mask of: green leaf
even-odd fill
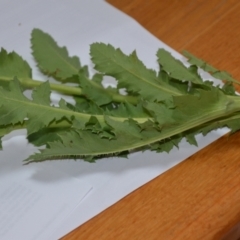
[[[38,29],[34,29],[32,32],[31,42],[32,44],[32,53],[36,61],[38,66],[43,73],[53,77],[61,81],[68,81],[73,75],[77,75],[81,68],[80,60],[77,56],[70,57],[66,48],[67,47],[59,47],[54,39],[48,34]]]
[[[208,134],[210,131],[218,129],[225,127],[227,127],[230,129],[230,133],[232,134],[239,130],[240,130],[240,115],[238,112],[237,114],[229,115],[231,116],[221,118],[216,121],[212,121],[207,124],[205,124],[194,129],[191,131],[195,133],[194,134],[198,133],[202,133],[204,136]]]
[[[179,144],[183,137],[182,135],[178,135],[174,136],[170,138],[164,139],[158,142],[156,142],[150,145],[150,149],[157,152],[165,152],[169,153],[174,147],[176,147],[178,148],[178,144]]]
[[[14,52],[9,54],[3,48],[0,53],[0,106],[0,138],[13,130],[26,128],[28,132],[28,141],[37,146],[46,146],[40,152],[29,157],[26,162],[41,161],[54,159],[79,158],[92,162],[99,158],[113,156],[125,156],[129,152],[149,149],[158,152],[164,151],[168,152],[174,147],[178,147],[180,141],[184,138],[191,144],[197,145],[195,136],[200,133],[204,135],[214,129],[226,126],[230,128],[232,134],[240,129],[240,98],[235,92],[231,77],[226,73],[217,70],[195,58],[191,58],[190,62],[195,62],[192,66],[186,67],[178,60],[174,59],[171,54],[162,49],[157,52],[161,69],[158,73],[145,67],[143,63],[139,60],[135,51],[127,57],[120,49],[100,43],[91,44],[91,55],[95,68],[99,72],[90,80],[88,74],[87,67],[81,67],[78,57],[69,57],[66,47],[59,47],[51,36],[35,28],[32,33],[32,43],[33,53],[41,70],[48,75],[54,77],[62,82],[73,82],[78,83],[80,87],[72,87],[61,84],[54,84],[44,83],[31,79],[31,70],[27,63]],[[203,81],[198,74],[198,67],[202,65],[215,76],[223,78],[228,81],[223,87],[215,86],[210,81]],[[62,98],[57,106],[52,106],[50,95],[52,90],[73,95],[76,102],[75,104],[66,103]],[[118,84],[116,88],[104,88],[102,82],[105,76],[112,76],[117,80]],[[33,88],[31,99],[26,97],[23,93],[25,87]],[[123,87],[128,95],[122,95],[118,93]],[[9,85],[5,87],[2,81],[8,81]],[[16,77],[11,81],[14,76],[18,76],[19,82]]]
[[[152,117],[147,110],[143,107],[143,103],[141,102],[140,101],[137,105],[133,105],[129,103],[122,103],[110,110],[106,109],[104,112],[105,115],[118,117],[131,118],[147,118],[145,119],[152,118]]]
[[[100,84],[99,84],[102,79],[100,81],[99,76],[94,78],[91,82],[89,79],[87,79],[85,75],[81,74],[79,77],[79,82],[80,86],[82,89],[82,94],[88,99],[94,102],[99,106],[104,105],[109,103],[113,100],[111,92],[107,90]],[[97,82],[96,80],[97,78]]]
[[[219,79],[235,83],[240,84],[240,82],[234,79],[229,73],[225,71],[221,71],[215,68],[209,64],[202,60],[196,57],[190,53],[186,51],[183,51],[183,55],[188,58],[188,62],[191,64],[195,65],[199,67],[207,72],[208,72],[214,77],[218,79]]]
[[[158,79],[160,82],[164,82],[169,85],[177,89],[183,94],[188,94],[190,93],[189,84],[187,81],[180,81],[176,79],[175,79],[168,75],[168,73],[161,68],[158,75]]]
[[[16,53],[15,52],[7,53],[7,51],[2,48],[0,52],[0,80],[1,86],[8,86],[8,81],[14,79],[12,78],[16,77],[24,79],[31,79],[32,76],[31,69],[28,63],[24,60]]]
[[[55,107],[50,105],[49,95],[50,91],[49,83],[47,82],[44,83],[37,88],[35,90],[32,95],[32,100],[31,100],[24,96],[19,83],[17,79],[10,82],[9,90],[3,89],[0,88],[0,101],[1,105],[0,110],[2,114],[0,117],[0,125],[15,124],[21,123],[27,119],[26,124],[27,129],[29,134],[37,132],[43,128],[48,127],[72,127],[82,129],[84,129],[89,121],[93,116],[97,119],[103,129],[107,126],[106,125],[103,113],[101,112],[99,108],[95,108],[98,112],[90,112],[92,113],[85,112],[82,108],[82,112],[76,111],[74,107],[70,107],[64,100],[60,100],[59,107]],[[113,119],[118,122],[124,122],[127,118],[112,116]],[[148,120],[145,118],[140,117],[139,119],[135,117],[135,121],[143,122]],[[64,120],[65,124],[61,125]],[[91,110],[94,111],[94,108]]]
[[[158,61],[161,67],[164,71],[168,72],[169,76],[175,79],[181,80],[184,81],[189,81],[198,84],[203,84],[203,81],[199,75],[197,71],[197,67],[193,66],[189,67],[190,68],[185,67],[183,63],[180,61],[176,59],[168,52],[164,49],[159,49],[157,53],[158,59]]]
[[[108,125],[112,128],[112,132],[116,135],[114,136],[118,136],[118,137],[123,135],[128,136],[128,139],[130,136],[134,136],[134,138],[138,139],[142,139],[143,137],[141,133],[141,128],[135,120],[129,119],[125,121],[120,123],[116,121],[115,121],[109,117],[105,116],[105,119]]]
[[[214,89],[214,91],[199,91],[199,96],[184,96],[174,97],[175,108],[169,108],[170,115],[174,121],[174,124],[169,124],[161,125],[157,127],[156,123],[149,120],[142,123],[136,121],[132,119],[121,121],[112,117],[105,117],[105,121],[111,127],[110,132],[114,133],[114,138],[103,138],[94,131],[93,133],[91,128],[87,131],[84,130],[80,131],[76,130],[68,133],[60,134],[61,142],[53,142],[47,143],[49,147],[37,154],[29,157],[27,161],[42,161],[47,159],[68,158],[81,158],[92,159],[96,157],[107,156],[136,149],[149,148],[158,151],[169,150],[180,141],[181,138],[186,136],[188,141],[192,144],[196,144],[194,136],[196,127],[202,126],[206,125],[215,119],[227,116],[227,112],[231,115],[236,106],[218,89]],[[162,108],[162,113],[158,110],[154,112],[160,116],[166,114],[166,109]],[[168,139],[172,139],[172,142],[165,143]],[[198,111],[195,111],[197,107]]]
[[[130,136],[127,132],[123,132],[116,138],[110,140],[106,138],[102,138],[100,135],[94,134],[89,131],[71,131],[60,135],[62,141],[49,143],[49,147],[39,151],[41,152],[31,156],[26,160],[27,163],[32,162],[37,162],[45,160],[58,159],[75,158],[83,158],[88,161],[93,161],[91,160],[95,157],[111,156],[118,155],[118,153],[125,152],[124,150],[127,144],[133,145],[136,140],[135,135]]]
[[[24,122],[22,123],[21,123],[13,125],[14,124],[4,125],[0,126],[0,149],[2,149],[2,143],[1,139],[6,135],[10,133],[15,130],[23,129],[27,126],[25,126],[25,122]]]
[[[195,136],[195,134],[186,134],[186,138],[187,142],[191,144],[192,145],[198,146]]]
[[[92,60],[95,65],[95,69],[104,74],[110,76],[114,77],[118,82],[118,88],[126,88],[128,92],[140,95],[141,97],[145,99],[154,101],[155,100],[159,101],[171,98],[172,95],[180,95],[180,91],[177,89],[165,83],[164,82],[160,83],[157,78],[156,72],[152,70],[146,68],[143,63],[139,60],[135,52],[134,52],[128,56],[123,53],[120,49],[116,49],[110,45],[106,45],[102,43],[96,43],[91,45],[90,53]]]
[[[173,109],[169,108],[166,104],[162,103],[158,103],[146,102],[144,105],[145,109],[147,109],[152,115],[157,123],[159,124],[159,128],[169,127],[172,126],[176,125],[178,121],[175,120],[173,114]]]
[[[19,83],[16,79],[10,82],[9,90],[3,89],[0,88],[0,102],[1,106],[0,109],[1,113],[0,120],[0,125],[16,124],[21,123],[27,118],[29,120],[25,123],[27,124],[28,134],[34,133],[47,126],[51,123],[66,119],[70,124],[72,120],[75,116],[77,122],[79,122],[83,125],[89,120],[90,116],[87,114],[75,113],[68,108],[63,100],[60,100],[59,107],[49,106],[49,95],[50,91],[48,82],[44,83],[37,88],[33,94],[33,100],[27,99],[23,94]]]
[[[237,96],[235,87],[233,86],[232,82],[226,82],[221,89],[222,89],[224,93],[228,95]]]
[[[31,134],[27,136],[28,141],[36,146],[41,147],[39,146],[48,145],[48,142],[52,142],[61,140],[58,134],[62,133],[63,132],[69,131],[69,128],[55,128],[45,127],[47,128],[43,128],[38,131]]]

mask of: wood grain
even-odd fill
[[[63,238],[63,240],[74,240],[78,239],[95,240],[123,240],[128,239],[159,240],[194,240],[200,239],[209,240],[221,239],[228,240],[236,240],[240,235],[240,186],[240,132],[228,138],[224,137],[215,142],[186,160],[135,191],[111,207],[78,228]],[[236,0],[223,1],[211,0],[185,0],[181,1],[137,0],[107,0],[113,5],[131,16],[157,37],[178,51],[185,49],[206,60],[214,66],[231,72],[235,78],[240,79],[240,2]]]

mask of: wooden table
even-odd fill
[[[240,235],[240,183],[240,132],[229,138],[225,136],[175,167],[135,191],[114,205],[63,238],[65,240],[129,240],[137,239],[142,240],[198,240],[223,239],[236,240]],[[236,78],[240,80],[240,0],[175,0],[169,1],[165,0],[108,0],[108,2],[120,9],[134,18],[154,35],[181,53],[184,48],[197,56],[204,59],[216,67],[229,72]]]

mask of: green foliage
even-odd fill
[[[31,41],[33,54],[38,65],[41,71],[49,76],[51,76],[64,82],[70,79],[73,75],[77,75],[81,67],[80,61],[78,57],[74,56],[73,57],[69,57],[66,47],[58,47],[54,39],[49,35],[45,33],[38,29],[34,29],[32,32],[32,36]]]
[[[234,79],[229,73],[225,71],[221,71],[217,69],[209,64],[202,60],[197,58],[190,53],[186,51],[183,51],[184,57],[185,55],[188,59],[189,63],[199,67],[207,72],[211,73],[212,76],[216,78],[230,82],[231,82],[235,83],[240,84],[240,82]]]
[[[82,67],[77,56],[69,57],[66,47],[59,47],[52,37],[38,29],[33,29],[31,41],[33,54],[38,66],[43,73],[54,78],[60,82],[59,84],[52,84],[47,81],[43,82],[32,79],[30,66],[16,53],[8,53],[2,49],[0,55],[0,138],[13,130],[26,128],[28,141],[36,146],[46,146],[37,153],[28,157],[26,163],[57,159],[82,159],[91,162],[103,157],[118,156],[123,156],[132,151],[141,151],[150,150],[158,152],[170,152],[173,147],[178,147],[179,142],[184,138],[191,144],[198,145],[194,135],[201,133],[205,135],[212,130],[227,126],[233,134],[240,129],[240,97],[235,93],[235,89],[232,83],[236,81],[223,72],[217,70],[188,53],[190,67],[185,66],[164,49],[158,49],[157,56],[160,67],[158,72],[145,67],[143,63],[139,60],[135,51],[128,55],[108,44],[95,43],[90,46],[90,55],[97,73],[90,80],[86,67]],[[214,76],[226,81],[222,88],[215,86],[209,81],[204,81],[198,73],[198,67],[213,73]],[[56,107],[50,101],[51,91],[56,91],[74,96],[75,103],[71,104],[61,99]],[[104,88],[102,82],[105,76],[112,76],[117,82],[117,87]],[[27,88],[33,88],[31,98],[26,97],[23,91]],[[70,82],[78,83],[76,87],[68,86]],[[126,95],[120,94],[122,88],[126,89]]]
[[[197,72],[197,67],[195,66],[194,65],[189,67],[190,68],[185,67],[181,61],[175,59],[170,53],[163,49],[159,49],[157,53],[158,59],[158,61],[163,70],[164,70],[169,73],[170,76],[175,79],[192,82],[197,84],[201,84],[204,82],[203,81]]]
[[[179,90],[162,82],[163,83],[158,82],[156,71],[146,68],[143,63],[139,60],[135,51],[128,56],[123,53],[120,49],[116,49],[110,45],[106,45],[102,43],[96,43],[91,45],[90,52],[92,61],[95,65],[95,69],[105,75],[114,77],[118,82],[118,88],[126,88],[129,93],[133,93],[139,95],[144,99],[154,101],[160,101],[171,98],[172,95],[180,95]]]
[[[11,80],[15,77],[18,76],[19,79],[25,79],[25,81],[32,78],[32,76],[31,69],[28,63],[21,58],[18,54],[14,52],[9,53],[8,54],[6,50],[2,48],[0,52],[0,82],[1,86],[7,88],[9,83],[9,80]]]

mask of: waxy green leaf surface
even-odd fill
[[[48,34],[38,29],[34,29],[31,36],[32,52],[38,66],[43,73],[58,80],[60,84],[55,84],[34,80],[31,74],[31,67],[16,53],[8,53],[2,48],[0,55],[0,138],[12,131],[18,129],[27,129],[27,135],[28,141],[36,146],[45,146],[39,152],[28,157],[26,163],[57,159],[82,159],[91,162],[104,157],[115,156],[126,156],[128,152],[150,150],[158,152],[170,152],[172,148],[177,147],[184,137],[190,144],[197,145],[195,135],[200,134],[206,135],[212,130],[227,126],[233,134],[240,129],[240,98],[235,92],[233,82],[237,82],[230,75],[218,70],[193,56],[188,54],[190,66],[186,67],[180,60],[176,60],[170,53],[163,49],[158,49],[156,59],[161,69],[154,70],[146,68],[144,64],[138,57],[135,50],[129,56],[110,44],[98,43],[90,44],[90,57],[97,73],[90,79],[86,66],[82,67],[78,57],[69,55],[66,47],[59,47],[54,39]],[[226,81],[222,88],[202,79],[198,72],[198,66],[211,73],[216,77]],[[69,103],[61,99],[55,107],[50,100],[51,91],[57,91],[73,96],[75,103]],[[106,76],[111,76],[118,82],[116,87],[103,88],[103,81]],[[32,89],[32,97],[25,97],[25,88]],[[76,82],[75,88],[66,84]],[[119,93],[121,88],[125,89],[126,94]]]

